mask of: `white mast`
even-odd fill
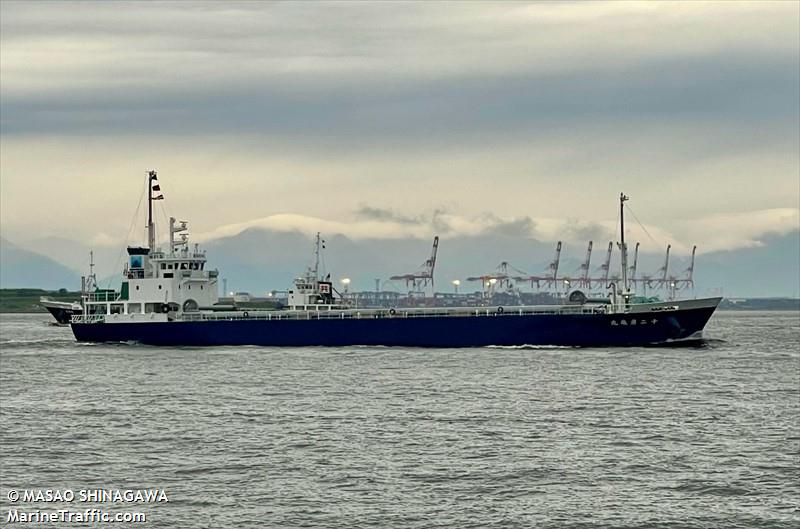
[[[153,181],[158,179],[156,171],[152,170],[148,172],[148,183],[147,187],[148,199],[148,222],[147,226],[148,230],[148,247],[151,253],[155,251],[155,225],[153,217],[153,204],[152,206],[153,198],[152,194],[153,192]]]
[[[314,278],[317,282],[319,279],[319,271],[320,249],[321,240],[320,236],[320,232],[317,232],[316,236],[315,247],[315,262],[313,270]]]
[[[625,294],[629,292],[627,277],[627,249],[625,241],[624,218],[624,202],[630,199],[625,194],[620,192],[620,241],[619,245],[621,252],[621,267],[622,287]]]

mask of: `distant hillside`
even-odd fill
[[[794,298],[800,297],[800,230],[783,236],[774,236],[763,239],[764,245],[759,247],[715,252],[699,256],[695,278],[697,284],[707,288],[719,288],[726,297],[777,297],[786,296]]]
[[[695,273],[696,295],[720,294],[742,297],[800,296],[800,231],[786,235],[766,238],[762,247],[698,254]],[[219,267],[222,277],[228,278],[228,290],[245,290],[257,293],[269,289],[283,289],[311,263],[313,242],[303,234],[251,229],[234,236],[215,240],[206,245],[212,265]],[[461,292],[480,289],[479,284],[464,281],[466,277],[490,273],[503,261],[530,274],[543,274],[553,257],[555,244],[521,237],[481,235],[469,237],[441,238],[435,277],[437,291],[451,291],[453,279],[461,279]],[[352,289],[375,289],[375,278],[380,278],[382,289],[403,291],[402,283],[385,281],[390,275],[414,272],[429,256],[431,241],[414,239],[386,240],[353,240],[341,235],[327,236],[324,266],[336,281],[344,277],[352,278]],[[559,275],[575,276],[585,253],[585,245],[564,244]],[[655,273],[663,263],[663,254],[645,254],[639,257],[639,273]],[[670,275],[684,277],[690,256],[673,254],[670,263]],[[595,276],[604,257],[607,241],[596,241],[591,263],[592,272]],[[615,250],[611,265],[612,274],[619,270],[619,255]]]
[[[787,235],[765,237],[762,246],[725,251],[698,254],[695,273],[696,295],[724,295],[728,297],[800,297],[800,230]],[[253,228],[230,237],[212,240],[202,246],[208,250],[209,266],[219,268],[221,278],[228,278],[228,291],[248,291],[256,294],[289,288],[293,279],[303,273],[313,260],[313,240],[300,232],[282,232]],[[528,274],[543,274],[554,255],[555,244],[514,235],[490,235],[450,237],[442,234],[435,274],[437,292],[453,291],[452,280],[461,279],[460,292],[480,290],[480,284],[465,281],[466,277],[492,273],[503,260]],[[341,278],[350,277],[352,290],[374,290],[377,277],[382,290],[405,291],[404,283],[386,281],[389,276],[416,271],[430,255],[432,241],[416,239],[371,239],[355,240],[339,234],[325,234],[326,247],[321,265],[337,284]],[[2,287],[76,288],[80,275],[43,256],[3,241]],[[94,253],[101,284],[118,286],[121,248]],[[586,251],[585,244],[565,243],[558,275],[576,277]],[[63,240],[44,239],[36,243],[36,247],[59,248],[70,255],[52,254],[57,260],[77,264],[89,250],[83,245]],[[663,263],[664,254],[642,253],[639,257],[639,274],[654,274]],[[673,253],[670,263],[670,275],[684,278],[690,256]],[[592,275],[600,275],[598,269],[604,258],[608,241],[595,240],[591,263]],[[619,269],[619,255],[615,250],[611,265],[612,275]]]
[[[735,310],[754,311],[769,310],[800,311],[800,299],[796,298],[727,298],[722,300],[719,306],[719,310]]]
[[[76,272],[48,257],[25,249],[3,238],[0,238],[0,288],[23,288],[28,287],[55,290],[62,288],[67,288],[73,290],[80,287],[80,276]]]
[[[25,241],[24,248],[41,255],[52,256],[55,260],[73,270],[79,275],[86,275],[89,269],[90,251],[94,251],[95,272],[100,278],[114,275],[116,280],[125,259],[124,248],[125,244],[121,241],[119,245],[111,247],[97,245],[89,246],[84,243],[60,237],[49,236]]]
[[[9,313],[20,312],[24,313],[39,312],[46,312],[46,309],[39,304],[40,297],[45,296],[56,301],[67,301],[71,302],[80,300],[80,292],[70,292],[64,289],[57,291],[48,291],[41,289],[22,288],[20,289],[0,289],[0,313]]]

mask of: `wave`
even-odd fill
[[[502,345],[490,345],[486,348],[497,349],[507,349],[514,350],[518,349],[523,350],[562,350],[577,349],[580,347],[571,346],[543,345],[522,344],[524,345],[510,345],[506,346]]]
[[[60,338],[56,339],[52,338],[46,339],[20,339],[0,340],[0,347],[11,345],[9,346],[33,345],[48,344],[46,345],[59,344],[76,344],[75,340],[66,339]]]

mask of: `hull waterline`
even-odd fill
[[[232,345],[281,346],[387,346],[448,348],[459,347],[543,345],[560,346],[638,346],[662,344],[697,338],[716,308],[716,303],[710,306],[653,313],[585,314],[491,314],[483,316],[406,318],[396,317],[382,317],[339,319],[237,319],[206,321],[183,321],[125,324],[89,323],[73,323],[72,327],[76,340],[86,342],[132,342],[162,346],[223,346]]]

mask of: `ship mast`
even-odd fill
[[[314,275],[314,278],[317,282],[319,279],[319,272],[318,274],[320,255],[320,244],[321,240],[320,236],[320,232],[317,232],[316,236],[315,251],[315,263],[313,271]]]
[[[82,286],[81,293],[86,294],[92,292],[97,289],[96,273],[95,275],[94,269],[95,265],[93,259],[93,250],[90,251],[89,276],[81,276],[81,282]]]
[[[148,172],[148,184],[147,188],[148,198],[148,221],[147,225],[148,231],[148,247],[152,253],[155,251],[155,225],[153,219],[153,181],[157,179],[157,172],[152,170]]]
[[[620,192],[620,244],[619,244],[621,252],[621,274],[623,291],[626,295],[629,291],[627,277],[627,250],[625,241],[624,218],[624,202],[630,199],[625,194]]]

